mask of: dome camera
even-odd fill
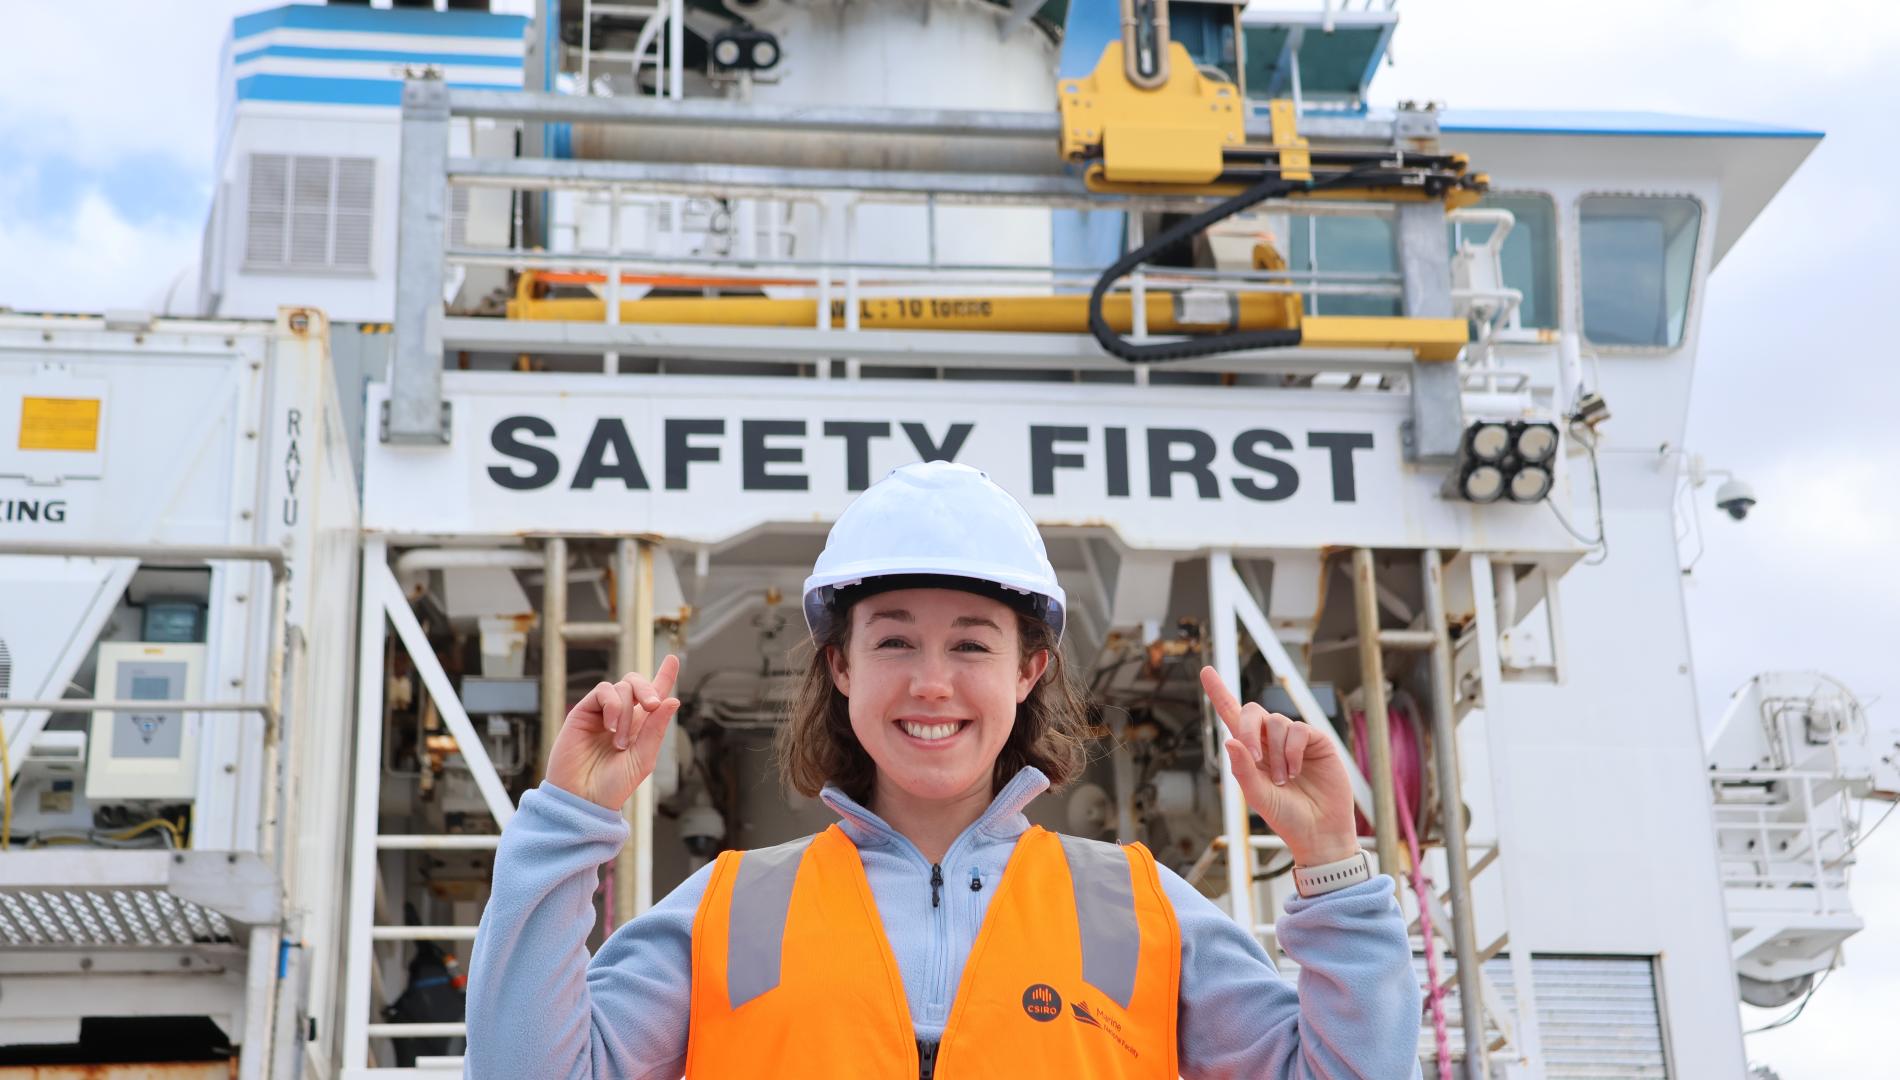
[[[726,831],[723,817],[701,794],[701,798],[679,815],[678,824],[680,838],[691,855],[701,858],[708,858],[719,850]]]
[[[1723,483],[1719,488],[1716,495],[1716,504],[1734,520],[1739,521],[1744,520],[1750,509],[1758,501],[1751,486],[1740,480],[1731,478]]]

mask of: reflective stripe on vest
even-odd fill
[[[1019,839],[966,962],[934,1068],[938,1080],[998,1076],[1175,1078],[1180,946],[1177,925],[1149,853],[1137,844],[1126,848],[1031,829]],[[815,837],[763,851],[723,853],[714,869],[694,925],[692,1001],[686,1072],[689,1077],[747,1077],[801,1073],[899,1080],[917,1078],[919,1059],[901,979],[855,846],[836,826]],[[948,904],[917,917],[952,919]]]

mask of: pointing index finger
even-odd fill
[[[675,686],[680,665],[677,655],[669,654],[661,663],[652,680],[652,687],[662,699],[671,697]]]
[[[1216,668],[1205,665],[1201,672],[1201,683],[1206,694],[1226,726],[1237,735],[1242,709],[1241,704],[1223,681]]]

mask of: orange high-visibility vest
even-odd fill
[[[987,1077],[1176,1078],[1180,944],[1176,916],[1161,886],[1152,855],[1139,844],[1124,847],[1059,835],[1032,826],[1019,838],[964,968],[934,1067],[939,1080]],[[686,1073],[690,1079],[787,1075],[916,1080],[921,1064],[902,982],[855,845],[835,824],[824,832],[777,848],[721,854],[698,910],[693,932],[692,995]]]

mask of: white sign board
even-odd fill
[[[444,393],[452,405],[452,442],[446,447],[391,446],[370,433],[365,472],[365,528],[393,534],[650,534],[691,542],[717,543],[769,523],[828,523],[865,487],[899,465],[922,458],[945,458],[977,466],[1020,499],[1040,524],[1111,528],[1134,547],[1176,550],[1354,545],[1568,551],[1577,548],[1544,505],[1473,506],[1441,495],[1446,468],[1406,465],[1400,439],[1409,404],[1400,394],[1340,391],[727,377],[548,375],[447,372]],[[368,415],[377,416],[388,391],[372,385]]]

